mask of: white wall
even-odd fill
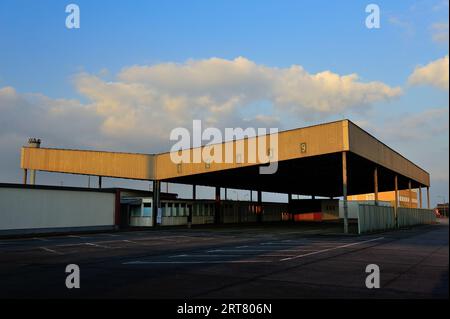
[[[137,217],[131,216],[130,219],[130,226],[141,227],[152,227],[153,225],[153,221],[152,216],[142,217],[144,216]]]
[[[398,227],[405,227],[424,224],[432,224],[436,222],[436,216],[433,210],[429,209],[407,208],[398,208]]]
[[[115,194],[103,192],[81,191],[75,191],[52,189],[36,189],[0,187],[0,231],[8,230],[31,229],[66,228],[82,227],[105,226],[110,226],[114,225],[115,200]]]
[[[359,206],[362,205],[375,205],[375,201],[347,201],[348,213],[348,218],[351,219],[358,219],[359,210]],[[339,218],[343,219],[344,217],[344,208],[343,204],[344,204],[343,200],[339,200]],[[378,201],[378,206],[388,207],[392,207],[391,206],[390,202]]]
[[[358,233],[360,234],[369,232],[380,231],[384,231],[396,228],[395,219],[395,215],[394,208],[389,206],[379,206],[363,204],[359,204],[358,221]]]

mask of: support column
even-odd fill
[[[31,171],[30,169],[30,183],[31,185],[35,185],[36,175],[36,170],[32,169]]]
[[[192,190],[192,199],[195,200],[196,200],[196,185],[192,185],[193,189]]]
[[[114,220],[115,228],[116,230],[120,228],[121,224],[123,224],[124,223],[120,220],[123,218],[121,212],[121,206],[120,201],[121,197],[121,193],[119,189],[116,189],[115,196],[115,201]]]
[[[263,215],[262,198],[262,193],[259,189],[257,192],[257,198],[258,208],[259,214],[257,216],[257,220],[258,222],[262,222],[263,220]]]
[[[102,187],[102,176],[99,176],[98,179],[98,188],[101,189]]]
[[[254,191],[250,190],[250,195],[249,199],[250,197],[250,202],[253,202],[253,192]]]
[[[315,195],[311,195],[311,199],[313,200],[317,199],[315,197]]]
[[[394,208],[395,224],[398,225],[397,220],[397,212],[399,203],[398,200],[398,177],[399,176],[395,175],[394,182],[394,193],[395,199],[394,204]]]
[[[41,142],[41,140],[36,138],[29,138],[28,143],[28,147],[33,148],[40,148]],[[31,185],[35,185],[36,177],[36,170],[34,169],[30,169],[30,183]]]
[[[409,180],[408,183],[409,197],[408,195],[409,199],[409,208],[412,208],[412,193],[411,180]]]
[[[288,214],[290,218],[290,221],[294,222],[294,217],[292,207],[292,193],[289,193],[288,196]]]
[[[23,184],[26,185],[27,183],[27,169],[22,170],[24,171],[23,180]]]
[[[220,212],[221,204],[220,191],[220,187],[216,187],[215,190],[215,205],[214,218],[214,222],[215,224],[219,224],[220,222]]]
[[[430,205],[430,195],[429,186],[427,186],[427,207],[429,210],[431,206]]]
[[[422,191],[422,187],[419,187],[419,204],[421,209],[423,208],[423,204]]]
[[[153,180],[153,194],[152,213],[152,226],[154,227],[158,226],[157,221],[159,208],[160,206],[160,191],[161,185],[159,180]]]
[[[378,205],[379,196],[378,195],[378,169],[379,168],[375,167],[374,172],[374,191],[375,201],[375,205]]]
[[[342,174],[343,182],[342,186],[343,192],[343,199],[344,219],[344,233],[347,234],[348,232],[348,213],[347,192],[347,188],[348,184],[347,175],[347,159],[346,152],[342,152]]]

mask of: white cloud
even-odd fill
[[[402,18],[404,17],[390,15],[389,17],[388,15],[388,22],[392,25],[401,29],[406,36],[411,37],[415,35],[415,30],[413,24],[410,19],[410,17],[406,18]]]
[[[0,136],[13,135],[22,139],[25,144],[27,137],[44,137],[48,138],[47,142],[63,145],[70,141],[72,146],[99,147],[94,141],[92,137],[96,135],[98,126],[101,120],[90,108],[75,100],[59,99],[52,99],[41,94],[21,94],[11,87],[0,88]]]
[[[0,88],[0,147],[3,151],[0,158],[4,168],[0,175],[5,176],[17,168],[16,176],[20,176],[19,165],[20,147],[30,136],[43,138],[44,146],[154,153],[170,149],[169,134],[174,127],[182,126],[190,128],[194,119],[202,119],[205,125],[213,125],[220,128],[229,127],[277,127],[282,130],[282,122],[291,119],[301,127],[306,119],[313,118],[322,121],[345,112],[348,114],[368,110],[372,103],[389,100],[401,94],[402,90],[376,81],[362,82],[356,74],[341,75],[328,71],[312,74],[299,65],[282,68],[263,66],[241,57],[233,60],[215,58],[188,62],[182,64],[164,63],[148,66],[134,66],[125,68],[111,81],[106,81],[99,75],[83,73],[74,77],[74,84],[84,101],[51,98],[41,94],[20,93],[11,87]],[[444,132],[448,133],[448,113],[447,109],[430,109],[424,112],[395,119],[375,131],[375,136],[401,146],[404,141],[410,141],[414,149],[416,140],[433,152],[429,139]],[[448,56],[415,70],[409,80],[411,84],[430,83],[441,87],[448,84],[448,70],[446,79],[442,80],[442,60],[448,65]],[[442,165],[424,159],[424,163],[431,166],[440,165],[435,171],[448,179],[448,173]],[[370,128],[372,120],[361,124]],[[446,145],[448,151],[448,139]]]
[[[431,177],[431,184],[433,186],[433,193],[448,193],[449,169],[449,111],[448,107],[441,107],[437,108],[428,108],[422,111],[414,113],[408,113],[389,117],[377,123],[373,121],[363,120],[356,123],[371,133],[385,143],[408,158],[430,173]]]
[[[448,46],[449,38],[449,23],[447,22],[442,22],[438,23],[434,23],[431,28],[432,32],[432,37],[433,41],[438,43],[445,44]]]
[[[449,57],[448,55],[440,59],[433,61],[426,65],[417,67],[409,78],[408,80],[409,84],[414,85],[432,85],[444,90],[448,90],[449,86]]]
[[[135,66],[124,69],[118,76],[120,83],[139,85],[145,87],[158,95],[165,95],[191,102],[187,108],[222,114],[232,112],[251,103],[262,101],[270,101],[276,109],[287,111],[300,116],[310,115],[323,116],[338,114],[345,110],[357,108],[365,108],[372,103],[392,98],[401,94],[401,88],[393,88],[381,82],[361,82],[356,74],[340,75],[330,71],[326,71],[315,74],[308,73],[303,67],[296,65],[286,68],[275,68],[257,64],[243,57],[239,57],[233,60],[214,58],[196,61],[189,61],[183,64],[165,63],[152,66]],[[179,105],[177,110],[183,107]]]
[[[296,65],[286,68],[275,68],[257,64],[243,57],[232,60],[214,58],[187,62],[182,64],[164,63],[148,66],[134,66],[125,68],[111,81],[107,81],[96,75],[84,73],[75,76],[74,85],[86,103],[75,100],[53,99],[40,94],[17,93],[12,87],[0,88],[0,135],[14,133],[25,141],[28,136],[43,137],[45,145],[62,145],[69,147],[97,148],[127,151],[154,152],[170,149],[169,134],[173,128],[181,126],[191,128],[193,118],[204,120],[204,126],[213,125],[219,128],[232,127],[277,127],[281,130],[280,118],[292,117],[301,120],[307,118],[323,119],[346,111],[365,110],[374,102],[388,100],[401,94],[401,88],[393,88],[381,82],[362,82],[356,74],[341,75],[328,71],[312,74],[307,72],[303,67]],[[259,109],[257,105],[265,105],[264,109]]]
[[[449,110],[445,107],[440,108],[428,108],[420,112],[404,114],[384,121],[382,126],[376,125],[370,121],[361,121],[356,124],[375,132],[375,136],[379,137],[383,141],[406,144],[407,143],[417,145],[418,142],[427,142],[438,135],[447,135],[449,128],[449,120],[448,122]]]
[[[435,11],[444,12],[448,12],[449,8],[449,0],[442,0],[433,5],[432,10]]]

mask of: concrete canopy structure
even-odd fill
[[[251,163],[245,158],[241,162],[225,163],[188,163],[176,164],[171,161],[170,153],[154,154],[140,154],[27,147],[22,148],[21,167],[26,170],[35,170],[143,180],[154,180],[197,185],[214,186],[275,192],[337,197],[343,195],[343,154],[346,154],[347,174],[347,195],[369,193],[374,192],[374,169],[377,168],[378,191],[395,190],[395,176],[397,176],[398,189],[429,187],[430,178],[428,173],[348,120],[334,122],[286,131],[278,133],[278,169],[276,174],[259,175],[259,166],[265,165],[259,162]],[[268,138],[268,135],[244,139],[245,148],[254,139]],[[223,151],[230,143],[235,151],[237,141],[222,143]]]
[[[37,170],[44,171],[99,176],[99,184],[101,188],[101,176],[153,181],[154,196],[153,215],[155,223],[159,205],[160,181],[216,187],[216,212],[220,212],[220,187],[253,190],[258,190],[257,202],[261,204],[261,191],[283,193],[344,198],[344,231],[348,232],[347,196],[374,192],[376,203],[380,191],[395,191],[396,197],[394,208],[398,207],[398,190],[418,188],[420,193],[420,207],[422,207],[421,187],[426,187],[428,207],[430,178],[428,173],[350,121],[343,120],[323,124],[276,133],[276,149],[272,148],[271,142],[274,135],[268,134],[215,144],[216,149],[223,154],[232,153],[231,160],[218,162],[201,160],[194,161],[194,154],[201,154],[207,146],[189,149],[189,156],[180,163],[172,160],[172,156],[180,153],[143,154],[40,148],[40,143],[30,142],[28,147],[22,147],[21,166],[24,170],[24,183],[26,183],[27,171],[31,170],[32,181]],[[256,161],[251,157],[250,152],[258,154],[264,153],[272,156],[271,162],[277,164],[277,170],[272,174],[260,174],[260,167],[268,165],[269,157],[256,157]]]

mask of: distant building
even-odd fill
[[[418,195],[416,191],[411,190],[412,200],[410,206],[409,197],[409,190],[399,190],[398,195],[399,193],[399,207],[415,208],[419,207]],[[393,207],[395,204],[395,191],[390,191],[386,192],[378,192],[378,201],[384,201],[390,202]],[[348,200],[353,201],[371,201],[375,200],[375,193],[370,193],[368,194],[362,194],[358,195],[348,196]]]
[[[437,204],[437,206],[436,208],[441,216],[449,217],[449,203],[445,203],[443,204]]]

